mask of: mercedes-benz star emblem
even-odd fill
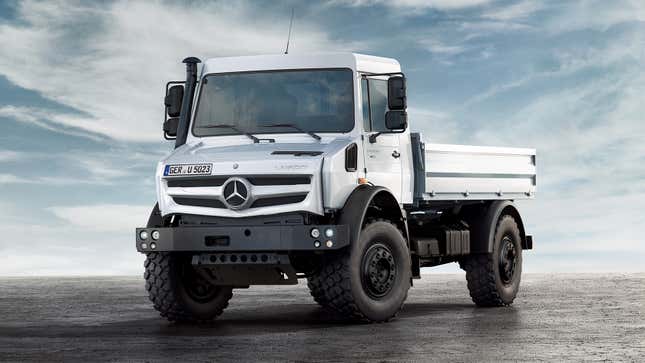
[[[237,210],[245,208],[251,200],[250,195],[250,185],[246,179],[238,178],[230,178],[223,184],[223,193],[222,191],[224,202],[230,210],[231,209]]]

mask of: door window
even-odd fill
[[[361,85],[363,102],[362,103],[364,127],[366,131],[372,131],[381,132],[388,131],[385,125],[385,113],[388,111],[387,106],[387,80],[373,79],[367,79],[363,78]]]

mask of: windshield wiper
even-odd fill
[[[260,125],[263,127],[287,127],[292,128],[301,132],[309,135],[318,141],[320,141],[321,137],[313,132],[305,130],[299,127],[294,124],[286,123],[277,123],[279,124]]]
[[[202,128],[228,128],[246,136],[254,141],[254,143],[259,143],[260,139],[250,133],[249,133],[238,128],[237,126],[229,124],[216,124],[212,125],[200,126]]]

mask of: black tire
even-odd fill
[[[212,320],[223,312],[232,296],[232,287],[216,286],[211,284],[197,273],[192,267],[189,255],[163,252],[154,253],[148,253],[145,263],[145,271],[146,289],[155,308],[161,315],[170,321],[183,322],[204,322]]]
[[[326,297],[325,292],[323,288],[322,281],[319,277],[321,272],[316,273],[307,277],[307,284],[311,295],[316,303],[324,307],[328,307],[329,303]]]
[[[509,215],[504,215],[499,218],[495,230],[492,253],[484,254],[476,254],[466,257],[461,263],[461,268],[466,271],[467,283],[471,298],[476,305],[484,307],[506,306],[512,304],[518,292],[521,278],[522,266],[522,250],[520,230],[514,218]]]
[[[378,220],[367,224],[362,230],[358,241],[346,249],[340,251],[326,259],[320,271],[310,278],[309,286],[316,301],[348,318],[369,322],[383,322],[392,319],[401,309],[407,297],[411,279],[411,264],[409,251],[403,235],[397,227],[390,222]]]

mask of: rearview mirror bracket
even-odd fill
[[[388,110],[386,114],[386,119],[391,117],[394,122],[394,118],[398,118],[399,123],[396,128],[390,128],[386,131],[375,132],[370,135],[368,139],[370,143],[375,143],[377,138],[382,134],[387,133],[403,133],[407,128],[407,114],[406,110],[407,106],[406,83],[406,79],[404,74],[400,72],[395,72],[391,73],[379,73],[363,74],[362,77],[366,78],[378,76],[389,76],[388,81]]]

